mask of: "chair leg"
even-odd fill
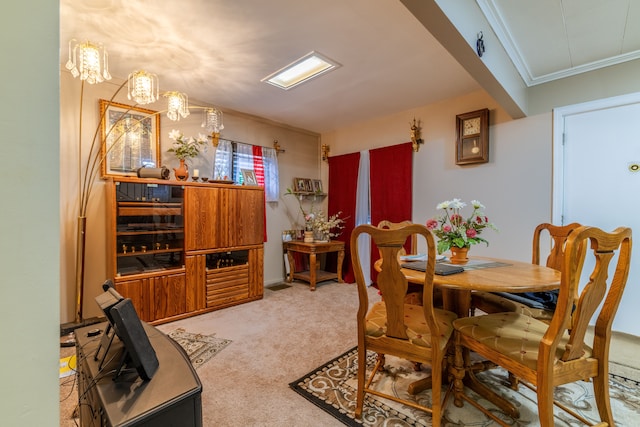
[[[361,419],[363,410],[364,397],[364,393],[366,373],[366,349],[359,346],[358,351],[358,363],[357,386],[355,416],[357,419]]]
[[[553,408],[554,404],[553,397],[554,387],[545,381],[540,381],[540,375],[539,378],[539,382],[536,388],[539,418],[541,427],[554,427],[554,421]]]
[[[519,378],[514,375],[510,372],[508,374],[509,387],[514,390],[516,391],[518,390],[519,382]]]
[[[613,425],[613,418],[610,403],[609,393],[608,370],[605,375],[600,374],[593,379],[594,394],[601,421],[605,422],[609,425]]]

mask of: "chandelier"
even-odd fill
[[[143,70],[139,70],[128,75],[128,83],[127,96],[129,100],[135,100],[136,103],[142,105],[153,103],[158,99],[158,80],[157,75],[148,73]]]
[[[223,120],[223,115],[222,111],[216,108],[205,108],[203,112],[203,121],[201,126],[211,133],[213,146],[217,147],[218,144],[220,131],[224,129]]]
[[[77,40],[72,38],[69,42],[69,58],[65,66],[69,70],[74,78],[80,77],[80,79],[90,84],[99,83],[105,80],[110,80],[111,76],[108,70],[108,55],[106,49],[100,44],[95,44],[88,41],[84,43],[76,43],[72,49],[72,44]]]
[[[186,94],[175,91],[168,91],[163,96],[167,98],[167,116],[170,120],[175,121],[179,121],[180,117],[185,118],[190,114],[188,102],[188,97]]]

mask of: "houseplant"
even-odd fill
[[[184,162],[188,159],[195,157],[200,153],[200,149],[207,147],[207,137],[199,133],[197,138],[191,137],[185,138],[182,132],[174,129],[169,134],[170,139],[174,140],[174,143],[172,147],[168,149],[168,152],[174,153],[176,157],[180,160],[180,165],[178,169],[174,168],[176,179],[183,181],[187,179],[189,175],[187,166]]]
[[[461,215],[461,211],[467,204],[457,198],[450,201],[445,201],[438,204],[437,209],[444,211],[442,215],[428,220],[426,223],[427,228],[432,231],[439,240],[437,244],[438,253],[441,254],[450,249],[452,253],[451,262],[456,263],[465,263],[467,260],[467,252],[471,246],[480,243],[484,243],[488,246],[488,241],[479,235],[487,228],[497,230],[494,224],[490,223],[487,216],[482,212],[485,208],[478,200],[472,200],[471,203],[473,209],[470,215],[466,219]]]
[[[339,218],[341,212],[327,217],[323,210],[315,210],[313,199],[308,211],[305,210],[302,202],[303,196],[296,194],[288,187],[285,194],[294,196],[298,202],[299,208],[304,220],[305,242],[320,241],[328,241],[331,237],[335,237],[339,235],[342,228],[344,228],[344,219]]]

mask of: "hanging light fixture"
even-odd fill
[[[205,108],[203,114],[203,121],[201,126],[211,133],[213,146],[217,147],[219,140],[220,131],[224,129],[223,120],[223,115],[222,111],[216,108]]]
[[[95,44],[88,41],[84,43],[76,43],[76,39],[69,40],[69,56],[66,67],[71,73],[74,78],[78,77],[82,80],[90,84],[99,83],[105,80],[110,80],[111,76],[108,70],[108,55],[102,44]]]
[[[188,102],[188,97],[186,94],[175,91],[169,91],[164,94],[164,97],[168,98],[167,101],[167,116],[170,120],[175,121],[179,121],[180,117],[185,118],[190,114]]]
[[[158,98],[159,91],[158,86],[158,80],[157,75],[148,73],[143,70],[139,70],[128,75],[128,83],[127,96],[129,100],[135,100],[136,103],[142,105],[149,104],[155,102]]]

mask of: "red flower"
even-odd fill
[[[430,230],[432,230],[436,229],[438,225],[438,221],[437,221],[434,219],[429,219],[426,223],[426,227]]]
[[[476,237],[477,233],[477,231],[475,229],[471,228],[470,229],[466,229],[466,235],[469,239],[470,238]]]
[[[463,219],[461,215],[457,214],[452,214],[450,218],[450,222],[454,225],[460,225],[463,221]]]

